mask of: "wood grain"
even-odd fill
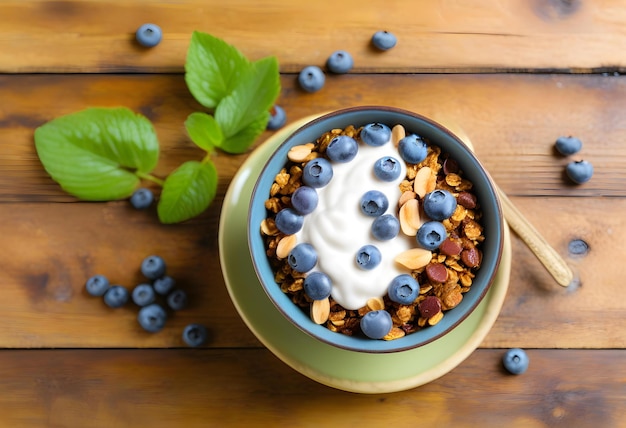
[[[626,42],[626,35],[622,30],[625,13],[616,0],[597,0],[593,2],[554,0],[474,0],[467,2],[444,0],[433,1],[396,0],[389,2],[337,1],[323,0],[312,3],[267,0],[260,4],[256,1],[181,0],[174,2],[157,2],[112,0],[27,0],[3,1],[0,17],[0,72],[181,72],[191,34],[195,30],[210,32],[234,44],[253,59],[276,54],[284,72],[295,72],[312,63],[323,66],[328,56],[337,49],[347,49],[355,58],[355,72],[388,72],[534,70],[590,71],[595,70],[625,70],[626,62],[621,48]],[[165,38],[156,49],[143,49],[134,42],[134,32],[144,22],[153,22],[162,26]],[[393,50],[381,54],[370,45],[371,34],[382,29],[395,33],[399,41]]]
[[[0,346],[9,348],[70,347],[184,347],[180,337],[183,327],[190,322],[202,322],[211,329],[210,347],[235,347],[258,346],[257,342],[242,322],[229,299],[220,271],[217,246],[218,206],[214,206],[202,216],[185,224],[170,226],[160,225],[154,215],[135,211],[124,202],[59,204],[35,203],[4,203],[0,212],[1,259],[0,280],[5,298],[0,301],[0,324],[12,326],[0,331]],[[559,287],[522,241],[513,235],[513,267],[511,284],[501,313],[492,330],[483,343],[483,347],[577,348],[622,348],[626,346],[626,331],[623,327],[626,302],[621,296],[626,269],[622,263],[616,263],[615,254],[621,254],[626,237],[623,214],[626,210],[626,201],[621,198],[518,198],[512,200],[573,268],[580,281],[567,288]],[[172,275],[191,297],[191,307],[172,316],[166,328],[158,334],[146,334],[136,323],[136,309],[131,305],[118,311],[110,309],[84,291],[84,281],[93,274],[101,273],[130,288],[142,281],[138,268],[142,258],[151,254],[160,254],[167,260]],[[586,256],[568,254],[568,243],[574,239],[583,239],[591,248]]]
[[[77,203],[46,176],[35,154],[32,136],[35,127],[59,115],[95,105],[125,105],[144,114],[154,122],[164,150],[156,174],[165,175],[183,161],[202,155],[187,139],[182,124],[189,113],[199,109],[179,75],[83,76],[47,75],[0,75],[0,97],[5,103],[0,115],[3,139],[0,150],[0,230],[4,245],[0,247],[0,280],[8,298],[0,302],[0,320],[13,326],[0,331],[0,345],[7,347],[137,347],[181,346],[179,334],[186,322],[201,321],[212,327],[211,346],[223,347],[259,345],[240,320],[228,298],[219,269],[217,242],[219,207],[231,177],[247,155],[233,156],[218,154],[215,160],[221,176],[217,200],[200,218],[178,226],[159,225],[154,213],[136,212],[124,201],[107,203]],[[514,276],[502,314],[483,346],[572,347],[623,347],[626,343],[626,331],[621,327],[626,303],[619,297],[625,272],[614,256],[623,253],[625,200],[626,148],[617,142],[626,139],[626,120],[621,113],[626,107],[626,80],[586,76],[468,75],[438,76],[382,76],[362,75],[333,77],[319,94],[305,94],[296,89],[292,77],[284,76],[281,100],[291,120],[348,105],[390,104],[454,121],[469,134],[482,161],[520,209],[577,272],[581,282],[565,290],[557,286],[526,247],[514,236]],[[192,308],[174,317],[164,333],[148,336],[137,327],[134,310],[112,311],[83,293],[83,282],[92,274],[103,273],[131,288],[141,280],[137,269],[142,258],[155,252],[168,259],[173,273],[193,298]],[[581,187],[568,186],[561,175],[567,159],[554,155],[552,145],[557,134],[576,134],[584,140],[583,155],[597,166],[593,180]],[[567,244],[578,237],[586,241],[591,249],[585,258],[568,255]],[[62,105],[39,100],[63,100]]]
[[[626,146],[620,143],[626,139],[626,79],[621,77],[504,74],[500,75],[346,75],[329,78],[324,89],[312,95],[297,89],[294,75],[283,75],[279,103],[284,107],[290,120],[354,105],[391,105],[455,123],[469,135],[479,157],[501,188],[509,195],[540,196],[626,196]],[[93,106],[126,106],[145,115],[153,121],[162,146],[162,155],[155,173],[164,176],[185,160],[201,158],[201,152],[188,139],[183,124],[188,114],[202,109],[189,93],[181,75],[0,75],[0,97],[4,104],[0,108],[0,201],[73,201],[43,171],[34,151],[33,132],[36,127],[58,116]],[[563,175],[565,164],[574,159],[587,159],[596,166],[593,180],[582,186],[571,186]],[[552,145],[558,136],[569,134],[580,137],[584,145],[580,154],[567,158],[557,155]],[[231,156],[217,153],[216,161],[222,183],[227,183],[247,155]],[[272,134],[266,132],[259,143]]]
[[[5,351],[0,354],[0,405],[3,409],[0,420],[3,426],[97,427],[176,426],[194,427],[275,425],[294,427],[318,426],[321,415],[327,415],[333,426],[355,426],[372,427],[384,424],[404,425],[407,419],[423,425],[466,427],[480,426],[537,427],[582,426],[593,420],[593,426],[626,427],[623,417],[626,401],[626,366],[622,363],[626,355],[625,350],[579,351],[528,350],[531,363],[527,372],[519,376],[508,375],[501,367],[502,350],[478,350],[452,372],[429,384],[411,390],[388,394],[359,395],[336,390],[316,383],[295,372],[264,350],[149,350],[139,351],[117,350],[47,350],[43,351]]]

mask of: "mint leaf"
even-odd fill
[[[148,119],[125,108],[98,108],[84,110],[57,118],[37,128],[34,135],[36,151],[45,169],[56,182],[67,192],[83,200],[105,201],[129,197],[140,181],[136,174],[146,174],[153,170],[157,163],[159,154],[159,145],[154,128]]]
[[[199,147],[208,152],[212,151],[215,146],[219,147],[222,143],[224,139],[221,129],[218,124],[212,116],[205,113],[195,112],[190,114],[185,122],[185,126],[188,133],[193,142]]]
[[[253,72],[245,79],[227,96],[220,102],[215,111],[215,118],[226,137],[231,137],[238,133],[253,122],[258,120],[262,113],[269,110],[280,93],[280,79],[277,59],[273,57],[267,57],[253,63]]]
[[[227,96],[252,69],[250,61],[235,47],[216,37],[205,33],[195,31],[192,36],[185,63],[185,80],[190,91],[196,100],[204,106],[211,109],[216,108],[222,99]]]
[[[225,152],[233,154],[239,154],[245,152],[265,130],[271,113],[267,111],[261,114],[258,118],[234,135],[226,138],[221,147]]]
[[[166,178],[157,208],[158,217],[162,223],[168,224],[181,222],[196,216],[203,212],[210,204],[216,195],[218,178],[216,169],[212,161],[208,160],[203,162],[193,161],[187,161],[181,165]]]

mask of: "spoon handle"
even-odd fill
[[[519,211],[502,190],[498,187],[498,192],[502,203],[504,215],[509,225],[525,243],[554,278],[560,286],[567,287],[572,281],[574,276],[572,271],[562,258],[549,244],[523,215]]]

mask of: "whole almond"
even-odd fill
[[[330,314],[330,303],[328,298],[318,300],[314,300],[311,305],[310,311],[310,315],[313,322],[317,324],[321,324],[325,323],[328,319]]]
[[[413,270],[421,268],[425,266],[430,262],[432,258],[432,254],[430,251],[420,248],[412,248],[401,253],[396,256],[394,260],[398,263],[407,268]]]
[[[291,251],[297,244],[297,238],[295,234],[287,235],[282,238],[278,243],[276,250],[276,255],[279,259],[283,259],[287,257]]]
[[[401,206],[399,213],[399,218],[401,229],[405,235],[410,236],[416,236],[418,230],[422,224],[419,213],[419,203],[417,199],[411,199]]]
[[[479,266],[481,257],[479,250],[475,247],[471,247],[471,248],[463,250],[461,253],[461,259],[466,266],[473,268]]]
[[[415,192],[408,190],[404,192],[403,192],[399,199],[398,203],[398,207],[402,207],[406,202],[412,199],[416,199],[417,195]]]
[[[398,124],[392,128],[391,139],[392,142],[395,147],[399,146],[398,145],[400,140],[406,136],[406,132],[404,127],[402,125]]]
[[[304,145],[298,145],[293,147],[289,150],[287,155],[288,159],[294,162],[304,162],[312,152],[312,148],[308,144]]]
[[[431,167],[423,167],[418,170],[414,180],[414,191],[420,198],[424,198],[426,194],[434,190],[436,185],[436,177],[433,173]]]
[[[457,200],[458,204],[468,209],[473,209],[476,207],[477,199],[475,195],[471,193],[465,191],[458,193]]]

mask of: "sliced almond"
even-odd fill
[[[287,257],[292,249],[296,246],[297,242],[296,235],[292,234],[293,235],[287,235],[282,238],[278,243],[276,249],[276,255],[279,259],[283,259]]]
[[[430,251],[420,248],[412,248],[397,255],[394,260],[398,263],[407,268],[413,270],[421,268],[425,266],[430,262],[432,258],[432,254]]]
[[[417,195],[415,192],[408,190],[404,192],[403,192],[399,199],[398,203],[398,207],[402,207],[406,202],[412,199],[416,199]]]
[[[392,128],[391,140],[394,146],[398,146],[400,140],[406,136],[406,132],[404,127],[402,125],[398,124]]]
[[[325,323],[328,319],[330,314],[330,303],[328,298],[320,300],[314,300],[311,305],[310,311],[310,315],[313,322],[317,324],[321,324]]]
[[[399,218],[401,229],[405,235],[410,236],[416,236],[417,232],[420,227],[422,223],[419,212],[419,203],[417,199],[411,199],[402,206],[399,211]]]
[[[385,308],[385,306],[384,301],[382,297],[374,297],[376,298],[371,298],[367,300],[366,306],[372,311],[381,310]]]
[[[421,167],[417,172],[414,181],[414,191],[421,199],[428,193],[435,189],[436,181],[436,177],[430,167]]]
[[[298,145],[293,147],[289,150],[287,155],[288,159],[294,162],[304,162],[311,153],[312,149],[309,145],[311,143],[303,145]]]

